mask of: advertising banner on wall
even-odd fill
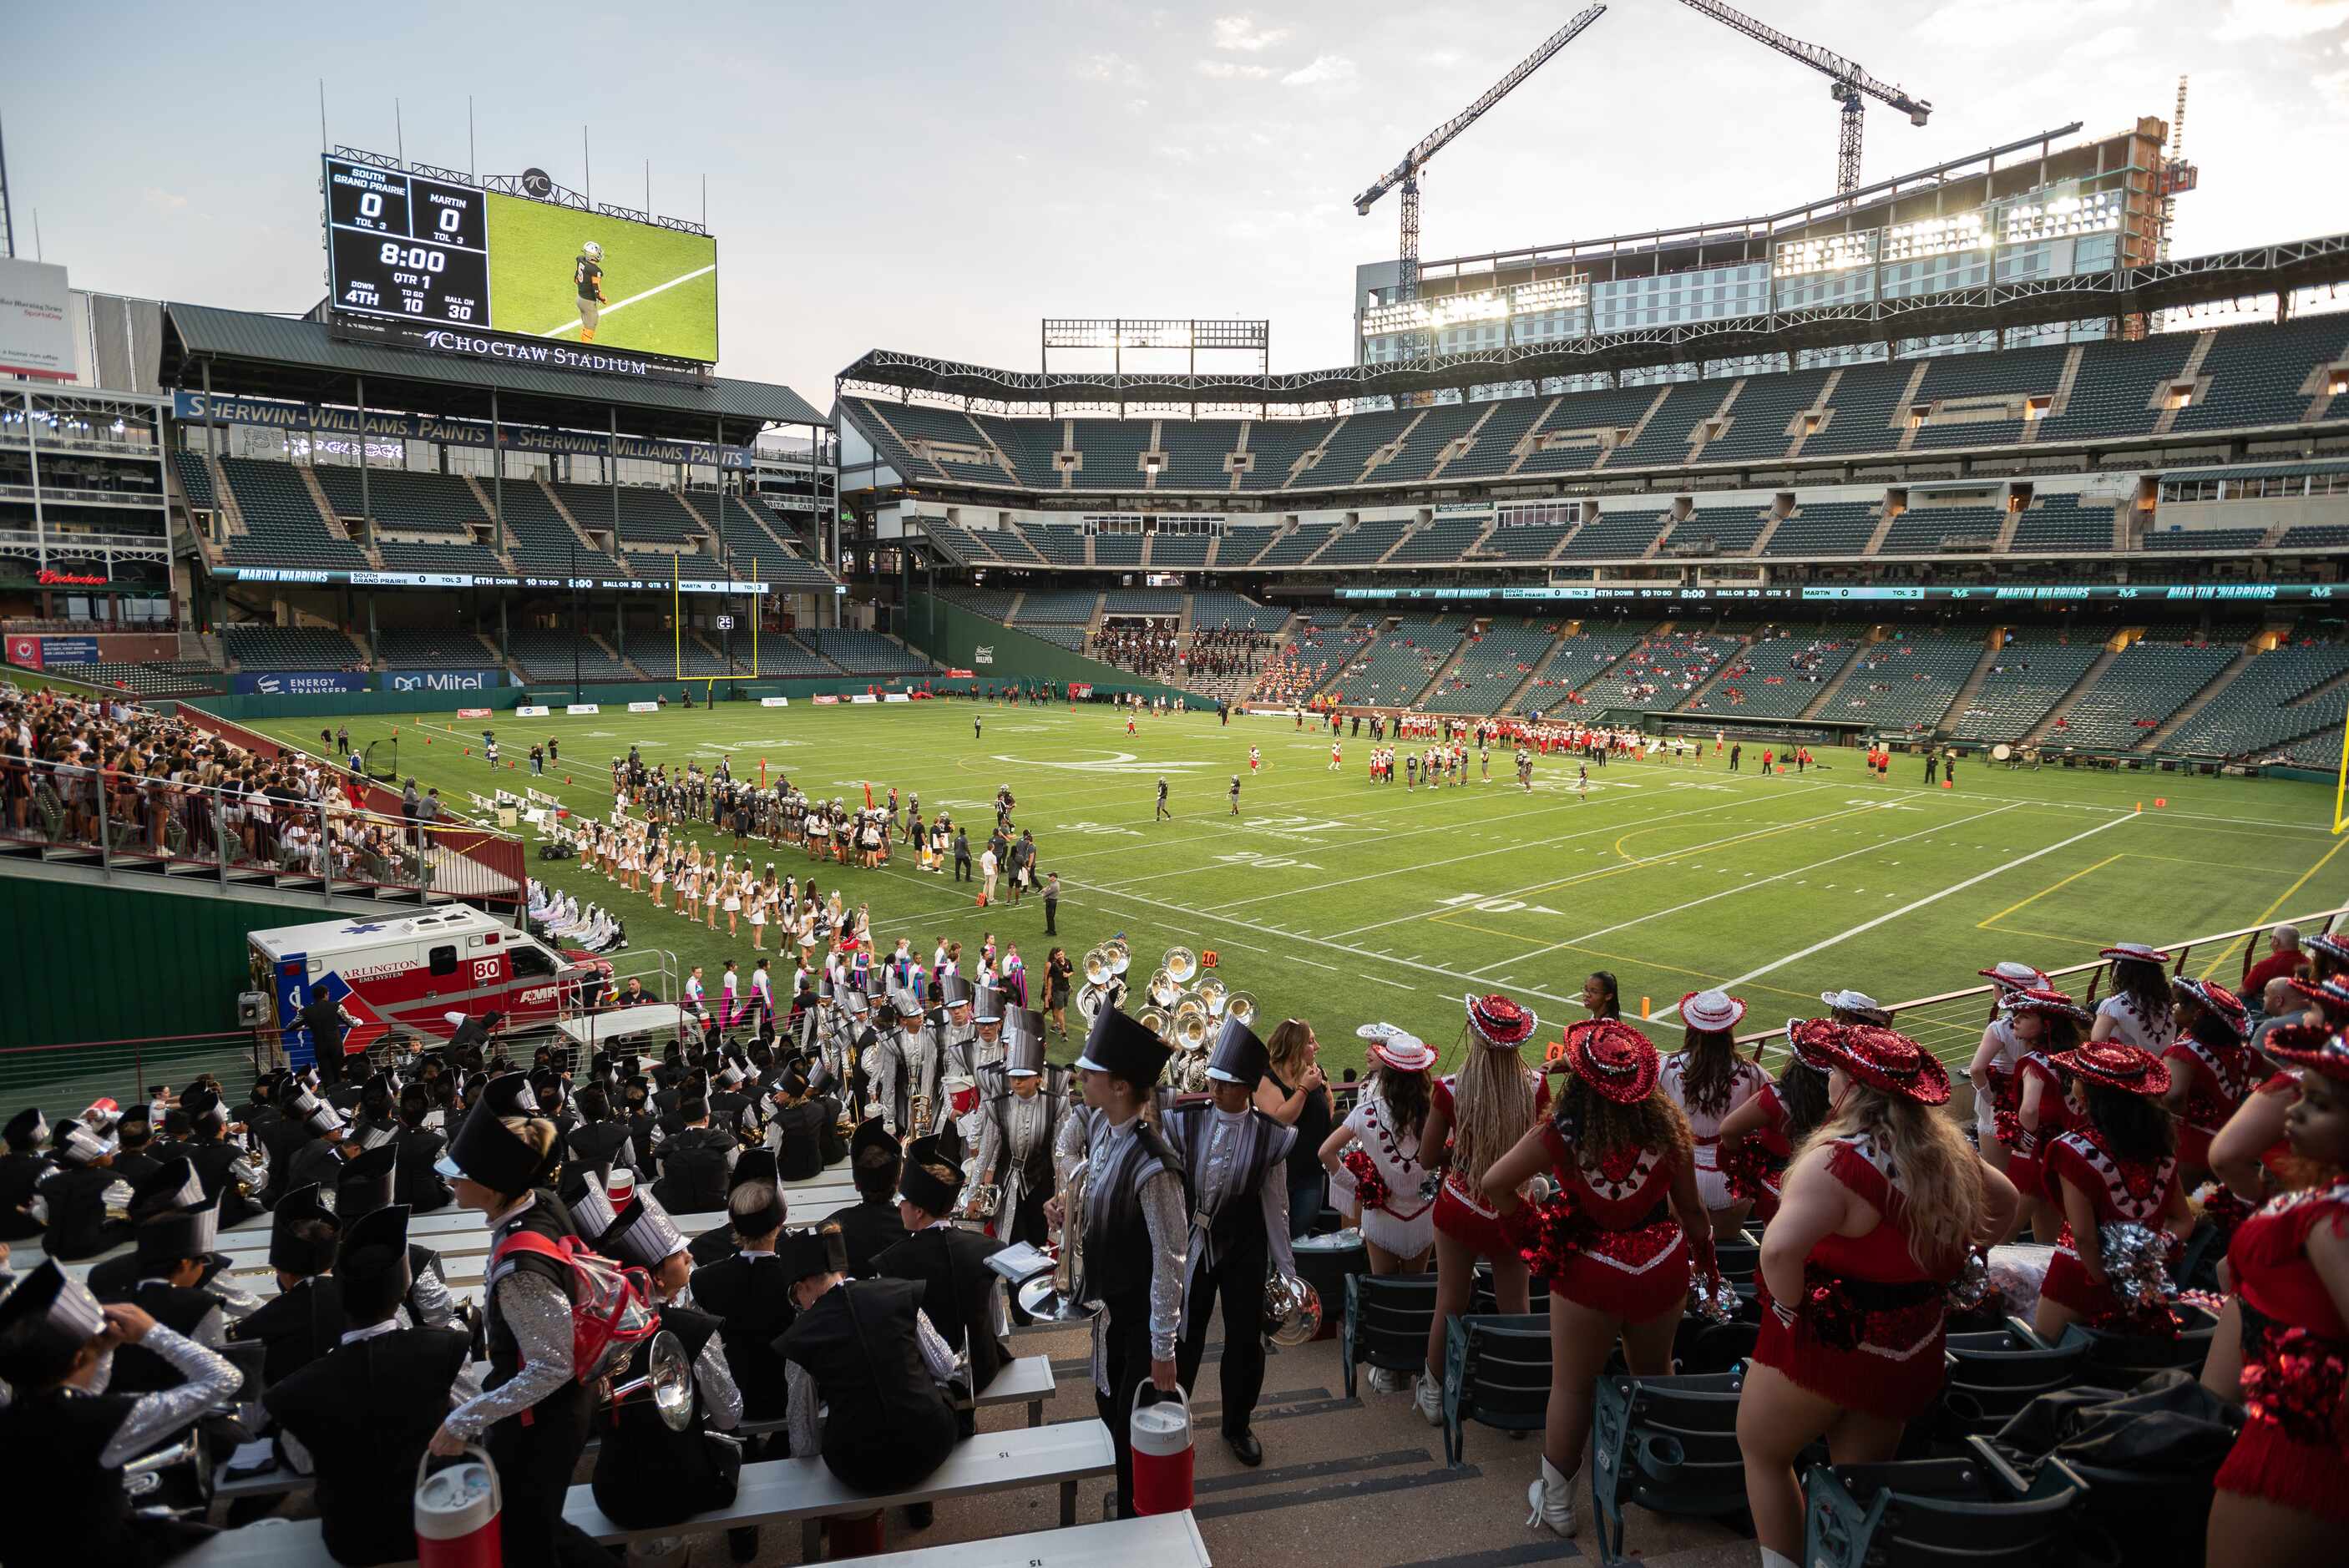
[[[69,381],[77,375],[69,313],[70,293],[66,266],[0,255],[0,374],[13,373],[38,379]]]
[[[383,672],[378,677],[379,689],[395,692],[447,692],[487,690],[504,686],[510,683],[506,671],[494,669],[433,669],[429,670],[398,670]]]
[[[367,691],[372,676],[363,671],[265,671],[237,674],[233,678],[235,693],[257,695],[324,695]]]

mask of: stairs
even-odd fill
[[[1962,716],[1976,699],[2003,645],[2005,627],[1993,625],[1985,635],[1983,651],[1975,667],[1930,729],[1936,730],[1948,727],[1952,715]]]
[[[1831,418],[1832,400],[1845,370],[1839,366],[1832,370],[1816,395],[1812,407],[1797,412],[1795,418],[1799,423],[1781,460],[1793,461],[1798,458],[1802,448],[1808,438],[1807,419],[1814,416],[1821,417],[1823,424]]]
[[[1393,460],[1401,455],[1409,438],[1428,417],[1432,409],[1423,408],[1395,438],[1370,454],[1361,473],[1353,482],[1358,485],[1366,482],[1378,469]]]
[[[1350,414],[1340,418],[1324,435],[1320,444],[1299,454],[1284,480],[1281,488],[1288,488],[1321,461],[1328,449],[1330,443],[1350,420]]]
[[[1454,671],[1463,660],[1473,641],[1470,636],[1464,635],[1453,653],[1422,687],[1417,690],[1404,707],[1413,707],[1428,693],[1437,688]]]
[[[2074,686],[2065,691],[2024,737],[2021,744],[2027,747],[2040,744],[2054,728],[2055,721],[2082,693],[2092,688],[2128,644],[2143,632],[2141,627],[2128,629],[2116,635]]]
[[[2158,752],[2175,731],[2236,680],[2255,655],[2251,645],[2248,644],[2239,650],[2233,660],[2213,677],[2209,684],[2193,696],[2134,749],[2145,752]]]
[[[2197,340],[2179,373],[2154,391],[2155,397],[2165,397],[2168,387],[2182,382],[2194,383],[2193,401],[2198,404],[2201,401],[2200,369],[2215,340],[2216,332],[2205,330],[2197,335]],[[2167,435],[2172,431],[2179,409],[2174,406],[2162,408],[2153,427],[2153,435]]]
[[[1515,457],[1503,477],[1513,477],[1516,475],[1526,459],[1535,451],[1537,436],[1563,401],[1563,396],[1553,397],[1519,439]]]
[[[1893,416],[1902,425],[1895,448],[1896,452],[1906,453],[1912,449],[1918,428],[1908,417],[1908,410],[1914,407],[1924,378],[1930,365],[1930,359],[1920,359],[1917,363],[1901,396],[1894,406]]]
[[[1682,712],[1695,711],[1702,701],[1709,697],[1714,689],[1729,678],[1728,672],[1736,665],[1743,655],[1752,650],[1756,640],[1751,635],[1740,635],[1737,649],[1723,658],[1714,673],[1684,698],[1673,710]]]
[[[557,514],[574,532],[582,548],[600,552],[604,550],[545,481],[542,480],[533,480],[541,494]],[[615,561],[619,560],[619,542],[616,535],[609,548]]]
[[[2064,413],[2075,387],[2085,354],[2085,344],[2077,344],[2069,348],[2044,418],[2025,421],[2019,438],[2020,444],[2030,444],[2036,441],[2041,428],[2046,420]]]
[[[1649,425],[1666,403],[1678,383],[1667,382],[1658,386],[1657,394],[1619,446],[1611,446],[1600,453],[1592,464],[1593,471],[1605,469],[1614,451],[1636,444]]]
[[[1721,402],[1709,419],[1698,425],[1692,434],[1691,449],[1685,461],[1692,464],[1702,460],[1703,449],[1708,439],[1708,432],[1713,423],[1732,418],[1734,402],[1745,384],[1745,377],[1740,377],[1732,381]]]
[[[1745,553],[1749,557],[1757,559],[1763,556],[1767,544],[1785,519],[1781,516],[1775,516],[1767,521]]]
[[[1853,652],[1833,676],[1823,681],[1817,693],[1797,715],[1796,722],[1812,719],[1824,709],[1831,696],[1849,676],[1853,666],[1873,645],[1888,639],[1881,627],[1870,626],[1865,635],[1857,640]]]
[[[1501,405],[1498,399],[1487,402],[1484,412],[1466,433],[1441,455],[1428,475],[1428,482],[1433,482],[1441,478],[1444,470],[1455,457],[1472,450],[1478,435]]]
[[[1529,661],[1528,671],[1517,686],[1514,687],[1493,711],[1496,714],[1506,714],[1517,711],[1518,703],[1539,677],[1565,637],[1572,635],[1578,628],[1579,623],[1570,624],[1540,651],[1537,656]]]
[[[1863,556],[1873,558],[1878,554],[1896,520],[1901,513],[1888,509],[1879,514],[1878,521],[1862,552]]]
[[[603,634],[588,633],[587,636],[604,654],[635,672],[639,678],[653,678],[647,671],[635,661],[623,657]]]
[[[1995,553],[2002,555],[2011,551],[2023,513],[2022,509],[2010,509],[2005,514],[1994,549]]]

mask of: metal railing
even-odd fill
[[[1981,1042],[1982,1032],[1992,1014],[1995,987],[1987,982],[1888,1005],[1895,1027],[1917,1039],[1946,1064],[1961,1068]],[[2234,987],[2261,954],[2261,938],[2279,925],[2291,924],[2306,933],[2332,932],[2349,920],[2349,906],[2340,906],[2160,944],[2170,956],[2172,974],[2209,977]],[[2048,969],[2051,981],[2093,1011],[2111,961],[2099,958]],[[1757,1059],[1775,1049],[1776,1060],[1784,1060],[1785,1027],[1738,1035],[1740,1047],[1751,1047]],[[1961,1078],[1954,1087],[1964,1096],[1967,1088]],[[2204,956],[2200,965],[2191,963],[2198,952]],[[2256,1008],[2258,998],[2244,998]],[[2232,973],[2221,973],[2232,962]]]
[[[264,878],[328,894],[397,895],[422,903],[438,896],[514,906],[526,893],[519,840],[467,825],[427,824],[355,807],[342,795],[317,800],[288,799],[238,787],[196,785],[77,764],[0,758],[0,845],[29,848],[47,858],[93,858],[106,873],[208,874],[222,885]],[[479,852],[485,840],[511,847],[512,872],[504,871]]]
[[[0,1105],[12,1112],[24,1107],[39,1106],[53,1124],[103,1098],[113,1098],[123,1107],[144,1102],[150,1088],[168,1084],[174,1095],[202,1074],[213,1075],[230,1097],[241,1097],[259,1071],[277,1059],[270,1037],[275,1030],[144,1037],[0,1048]]]

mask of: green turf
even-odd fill
[[[604,305],[595,346],[709,361],[717,359],[717,273],[711,271],[644,299],[624,301],[716,263],[715,242],[709,237],[593,215],[535,201],[492,195],[487,207],[497,330],[533,336],[547,335],[578,317],[574,263],[583,242],[593,239],[604,247]],[[577,326],[557,334],[563,342],[579,342]]]
[[[1328,771],[1329,740],[1283,721],[1199,715],[1144,721],[1132,740],[1106,707],[1022,709],[953,702],[885,708],[802,707],[504,720],[496,727],[507,759],[521,764],[532,740],[560,736],[565,763],[541,786],[590,814],[608,809],[608,762],[635,739],[648,761],[678,765],[730,748],[737,771],[782,770],[809,790],[854,799],[895,783],[983,830],[995,788],[1008,782],[1062,889],[1059,941],[1074,954],[1123,931],[1144,975],[1171,944],[1219,951],[1226,983],[1257,995],[1268,1018],[1310,1018],[1337,1066],[1361,1063],[1358,1025],[1382,1018],[1421,1033],[1455,1059],[1463,993],[1499,989],[1535,1006],[1552,1039],[1593,968],[1617,974],[1630,1016],[1725,980],[1751,1004],[1748,1029],[1816,1013],[1822,988],[1851,985],[1893,1002],[1976,985],[1975,971],[2004,958],[2051,967],[2089,961],[2112,940],[2169,942],[2349,903],[2349,857],[2336,857],[2329,788],[2308,783],[1963,766],[1955,790],[1923,788],[1921,759],[1901,758],[1888,784],[1870,785],[1847,753],[1798,779],[1651,762],[1595,769],[1588,799],[1571,789],[1572,763],[1543,761],[1528,795],[1496,752],[1492,783],[1415,793],[1366,782],[1367,737],[1347,738],[1343,771]],[[877,934],[912,935],[925,957],[937,935],[1015,941],[1034,976],[1047,952],[1039,904],[977,910],[969,889],[917,871],[904,853],[885,870],[823,869],[820,883],[872,906]],[[478,755],[480,721],[399,720],[403,769],[460,803],[491,779]],[[749,959],[748,928],[737,943],[621,894],[633,945],[670,948],[685,965]],[[1906,1019],[1946,1056],[1963,1053],[1979,1038],[1981,1005],[1969,1000]],[[558,861],[550,880],[586,899],[615,903],[613,885]],[[2188,972],[2238,977],[2243,947],[2198,949]],[[1266,761],[1231,818],[1225,789],[1253,742]],[[1154,778],[1164,768],[1173,785],[1173,822],[1153,821]],[[321,719],[262,727],[315,746]],[[390,734],[394,719],[351,720],[355,741]],[[804,855],[787,849],[773,859],[804,875]],[[509,787],[526,783],[526,764],[497,775]]]

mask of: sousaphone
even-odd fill
[[[1178,987],[1188,985],[1199,972],[1199,962],[1196,954],[1186,947],[1176,945],[1169,948],[1164,956],[1164,973],[1167,974]]]

